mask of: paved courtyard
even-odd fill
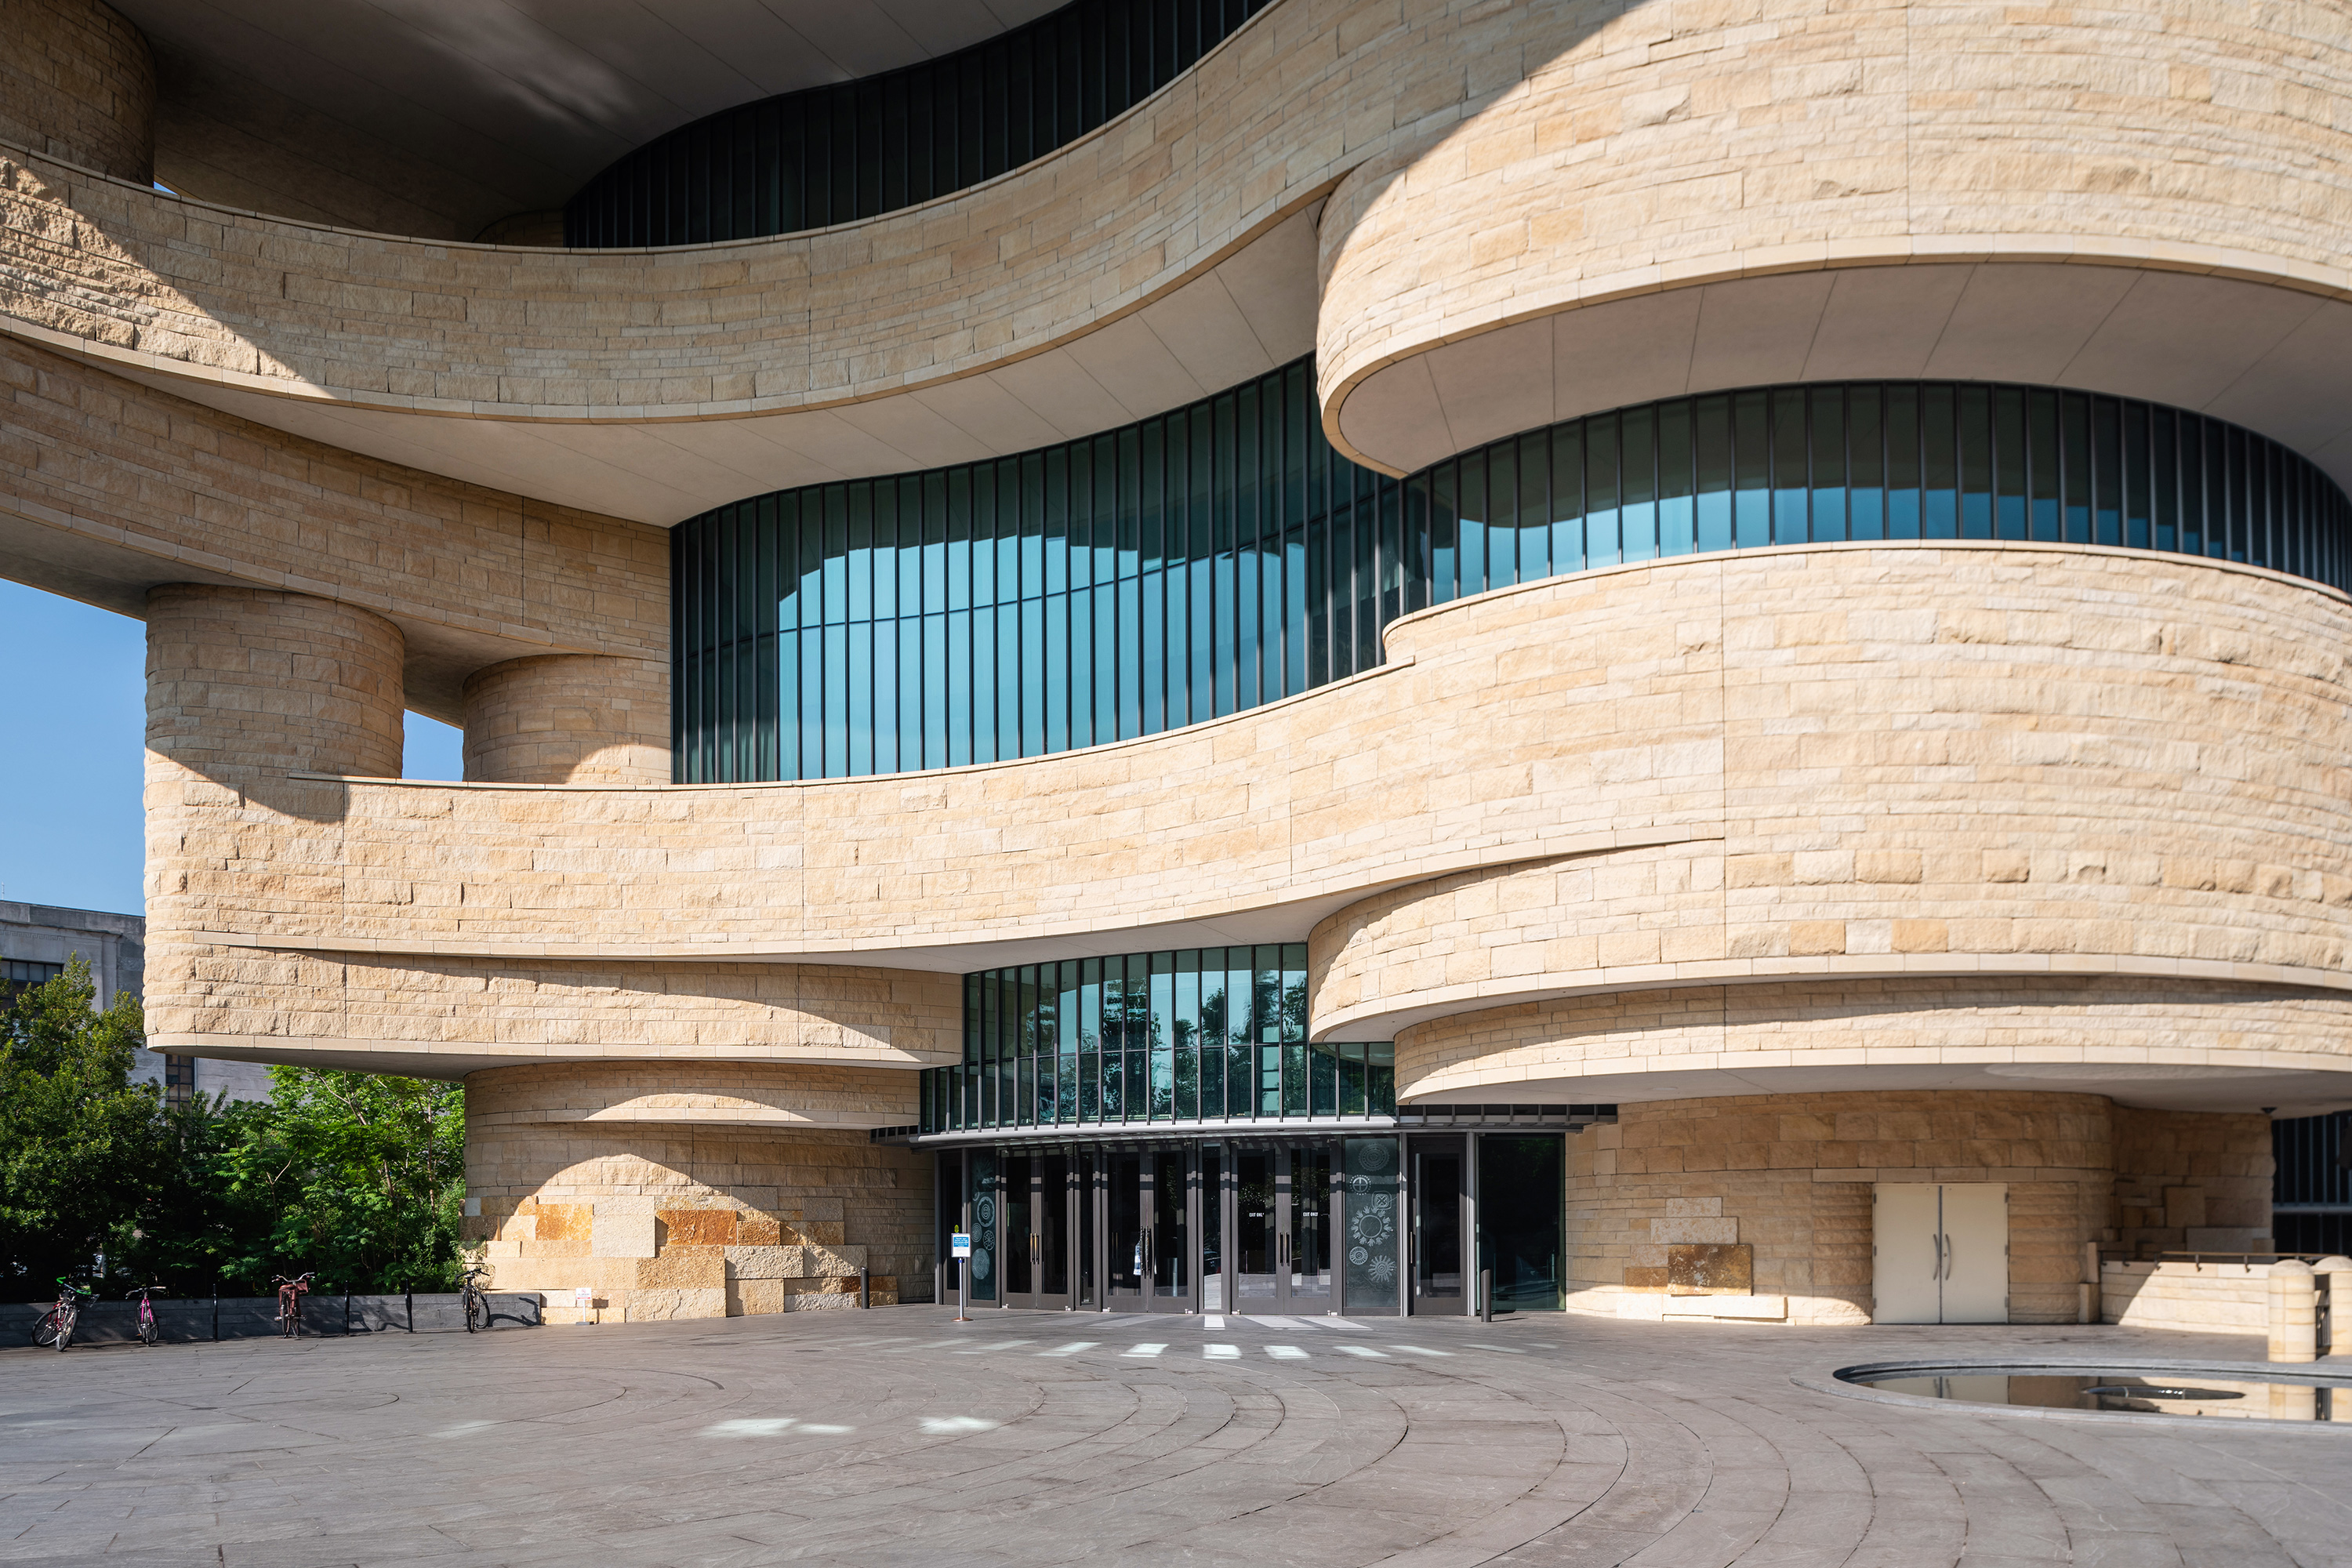
[[[0,1351],[0,1563],[254,1565],[357,1563],[1004,1565],[1491,1563],[2002,1568],[2066,1563],[2120,1568],[2352,1564],[2352,1438],[2254,1425],[2033,1419],[1885,1405],[1807,1390],[1790,1380],[1851,1363],[1949,1353],[2259,1356],[2260,1344],[2087,1329],[1807,1331],[1529,1317],[1497,1322],[1295,1322],[991,1312],[961,1327],[945,1308],[303,1342]]]

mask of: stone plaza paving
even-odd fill
[[[1215,1319],[989,1311],[961,1326],[949,1308],[913,1307],[708,1321],[311,1341],[0,1352],[0,1563],[341,1564],[346,1563],[1008,1565],[1475,1563],[1866,1568],[2352,1564],[2352,1433],[2133,1417],[2046,1419],[1875,1403],[1798,1386],[1842,1364],[1941,1355],[2259,1358],[2259,1342],[2092,1328],[1801,1330],[1526,1316],[1496,1322]]]

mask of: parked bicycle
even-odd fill
[[[36,1324],[33,1340],[37,1346],[55,1348],[61,1352],[68,1349],[72,1341],[82,1305],[96,1295],[93,1289],[74,1284],[65,1277],[58,1277],[58,1293],[55,1306]]]
[[[466,1330],[468,1333],[488,1330],[490,1320],[490,1303],[479,1283],[489,1276],[487,1268],[478,1264],[468,1264],[460,1272],[459,1282]]]
[[[126,1293],[126,1300],[137,1298],[139,1304],[136,1319],[137,1336],[142,1345],[153,1345],[160,1341],[160,1326],[150,1298],[150,1292],[167,1289],[160,1285],[150,1284],[138,1287]]]
[[[299,1338],[302,1326],[302,1298],[310,1289],[310,1281],[316,1277],[314,1270],[291,1279],[282,1276],[273,1277],[273,1282],[278,1288],[279,1311],[276,1321],[282,1338]]]

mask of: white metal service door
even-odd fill
[[[1932,1184],[1877,1184],[1874,1191],[1874,1323],[1932,1324],[1940,1321],[1939,1282],[1941,1253],[1937,1187]]]
[[[2008,1321],[2009,1271],[2006,1186],[1996,1184],[1944,1185],[1940,1190],[1944,1250],[1941,1321],[1948,1323],[2000,1323]]]

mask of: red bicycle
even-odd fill
[[[126,1300],[135,1297],[139,1301],[136,1326],[138,1339],[142,1345],[152,1346],[160,1341],[160,1326],[149,1297],[152,1291],[167,1289],[159,1285],[142,1285],[126,1293]]]
[[[58,1294],[55,1306],[36,1324],[33,1342],[43,1348],[52,1346],[61,1352],[70,1348],[81,1306],[95,1294],[90,1289],[76,1285],[65,1277],[58,1277]]]
[[[307,1272],[296,1278],[273,1277],[273,1282],[278,1288],[279,1312],[277,1321],[283,1338],[299,1338],[301,1327],[301,1299],[310,1289],[310,1281],[315,1278],[315,1272]]]

